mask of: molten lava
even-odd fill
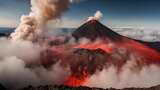
[[[84,84],[87,80],[87,77],[81,77],[81,78],[73,76],[69,76],[71,77],[68,77],[67,81],[63,84],[65,85],[75,87],[77,87],[83,85],[83,82]]]
[[[159,64],[160,62],[160,53],[144,45],[139,43],[132,40],[126,40],[126,43],[123,44],[123,48],[124,47],[128,49],[130,49],[135,52],[142,56],[146,59],[148,63],[152,63],[150,62]]]
[[[97,41],[92,43],[80,44],[74,47],[75,48],[80,48],[92,50],[101,49],[107,53],[112,54],[114,54],[111,52],[115,49],[113,48],[124,48],[130,52],[131,53],[135,53],[139,56],[143,57],[145,61],[149,64],[155,63],[159,64],[160,62],[160,53],[151,48],[147,47],[147,46],[132,40],[127,39],[123,39],[125,40],[121,43],[114,43],[114,47],[112,43],[106,43],[106,41]]]
[[[75,48],[80,48],[93,50],[100,49],[104,50],[106,53],[111,53],[112,51],[112,49],[111,44],[107,44],[106,42],[101,41],[97,41],[93,43],[80,44],[74,47]]]
[[[67,86],[78,87],[82,85],[88,80],[89,74],[87,72],[83,71],[83,73],[79,75],[72,74],[72,75],[68,77],[64,84],[65,85]]]

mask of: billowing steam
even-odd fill
[[[119,88],[117,89],[124,88],[130,88],[135,87],[140,88],[144,88],[158,85],[159,83],[160,85],[160,67],[155,65],[147,66],[143,66],[141,70],[139,71],[135,71],[130,68],[136,68],[134,67],[135,61],[128,61],[123,67],[120,73],[118,75],[118,72],[115,66],[111,66],[107,69],[104,69],[100,72],[98,72],[92,76],[90,78],[86,83],[85,81],[84,85],[91,87],[97,87],[106,89],[107,88]]]
[[[45,26],[49,20],[55,19],[59,17],[62,13],[63,12],[67,10],[70,2],[68,1],[70,0],[31,0],[31,7],[32,5],[31,10],[32,10],[29,15],[26,16],[22,16],[21,18],[21,22],[15,32],[11,34],[11,39],[15,41],[16,40],[22,39],[27,40],[31,40],[33,41],[41,37],[43,37],[43,33],[45,29]]]
[[[94,16],[92,16],[88,17],[88,20],[86,21],[95,20],[100,20],[103,16],[102,12],[101,11],[97,11]]]
[[[29,85],[38,86],[38,85],[55,84],[63,84],[63,83],[65,79],[69,74],[69,71],[66,69],[68,68],[63,68],[58,62],[50,67],[49,68],[45,68],[42,64],[41,66],[41,54],[44,49],[43,47],[36,44],[31,43],[30,41],[26,41],[20,40],[12,42],[9,40],[4,38],[0,38],[0,50],[1,48],[0,55],[0,83],[4,85],[7,89],[12,90],[17,90],[17,89],[25,87]]]

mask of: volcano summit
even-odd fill
[[[98,38],[102,38],[100,39],[104,38],[102,39],[108,38],[112,40],[116,40],[118,41],[122,40],[122,36],[116,33],[109,28],[100,23],[99,21],[95,20],[92,20],[88,21],[88,22],[84,24],[72,33],[72,36],[76,38],[78,40],[80,38],[87,38],[93,40],[97,39]]]

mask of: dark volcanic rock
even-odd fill
[[[92,20],[84,24],[72,33],[72,36],[77,40],[81,38],[87,38],[93,40],[97,39],[98,38],[108,38],[112,40],[118,40],[118,41],[122,39],[122,36],[113,31],[109,28],[107,27],[95,20]]]
[[[112,89],[114,88],[106,89],[96,88],[82,87],[83,86],[79,87],[73,87],[63,86],[59,86],[45,85],[47,86],[43,86],[33,87],[31,86],[21,89],[18,90],[160,90],[160,86],[156,86],[149,88],[132,88],[118,89]]]
[[[83,73],[84,70],[87,70],[90,75],[94,74],[97,70],[100,71],[104,68],[105,65],[108,60],[107,60],[109,56],[109,54],[108,54],[104,51],[101,49],[90,50],[88,49],[75,49],[73,52],[72,58],[73,57],[74,57],[72,61],[70,63],[72,72],[73,72],[79,75],[82,73]],[[72,62],[73,61],[75,62]],[[91,65],[93,66],[90,66]]]

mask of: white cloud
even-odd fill
[[[132,38],[140,40],[149,41],[160,41],[160,30],[158,29],[150,29],[143,27],[138,28],[130,27],[123,27],[119,28],[113,28],[113,30],[122,35]]]

